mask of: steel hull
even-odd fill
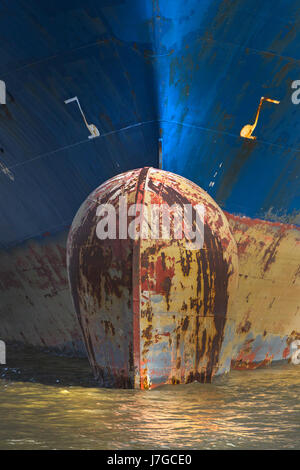
[[[68,265],[71,291],[92,367],[100,385],[149,389],[167,383],[209,382],[216,376],[229,372],[231,367],[237,369],[254,368],[291,357],[290,344],[299,338],[298,300],[299,296],[299,273],[297,260],[289,260],[290,278],[285,275],[286,252],[295,249],[299,240],[299,228],[240,218],[227,214],[227,218],[208,194],[185,179],[164,171],[146,168],[117,176],[95,190],[81,207],[71,227],[68,243]],[[175,239],[165,240],[139,237],[135,240],[121,238],[100,240],[97,236],[97,207],[102,204],[111,204],[117,209],[117,220],[122,216],[118,197],[125,194],[130,207],[140,201],[142,205],[140,234],[149,223],[147,208],[166,203],[170,206],[175,203],[182,208],[187,201],[192,204],[202,204],[206,207],[204,246],[200,249],[189,249],[187,241]],[[284,297],[285,312],[283,318],[281,298],[287,295],[289,299],[288,308]]]
[[[0,104],[0,339],[28,344],[69,354],[86,354],[84,341],[68,288],[65,254],[67,234],[78,207],[98,185],[121,172],[148,165],[170,171],[188,178],[206,191],[224,212],[237,246],[239,278],[234,305],[230,311],[236,324],[224,330],[223,349],[230,348],[225,368],[252,368],[279,360],[290,360],[293,341],[299,338],[299,272],[300,268],[299,231],[299,130],[298,107],[291,102],[292,82],[299,78],[299,6],[297,1],[262,2],[258,0],[234,1],[177,1],[166,0],[84,1],[55,0],[50,2],[11,0],[0,5],[1,50],[0,79],[6,83],[6,104]],[[277,105],[268,102],[263,105],[253,140],[240,137],[241,129],[248,123],[253,123],[259,100],[263,95],[281,102]],[[92,140],[87,124],[96,126],[100,135]],[[76,102],[64,103],[74,97],[78,99],[85,117],[85,122]]]

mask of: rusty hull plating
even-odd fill
[[[100,384],[104,386],[147,389],[167,383],[211,382],[213,375],[229,371],[233,352],[233,335],[236,319],[228,312],[234,312],[232,307],[238,280],[238,263],[237,248],[226,218],[216,203],[205,191],[184,178],[168,172],[151,168],[143,168],[119,175],[109,180],[94,191],[81,206],[74,220],[69,234],[67,250],[69,280],[74,304],[83,333],[91,365]],[[165,239],[153,240],[149,238],[99,240],[96,234],[97,218],[96,211],[99,204],[108,203],[113,204],[119,217],[119,195],[126,195],[128,204],[142,203],[144,209],[151,204],[178,204],[178,206],[203,204],[205,208],[204,245],[202,249],[190,250],[186,248],[187,239]],[[142,224],[146,222],[142,211]]]
[[[233,307],[235,316],[238,320],[234,337],[235,346],[231,367],[237,369],[253,369],[270,364],[275,361],[291,360],[292,343],[300,338],[300,273],[299,258],[300,230],[298,226],[241,217],[226,213],[232,233],[237,243],[239,262],[239,283]]]

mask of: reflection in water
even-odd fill
[[[162,387],[149,392],[129,390],[114,390],[97,388],[85,359],[59,358],[43,354],[35,355],[8,351],[8,365],[0,367],[0,449],[156,449],[223,449],[244,448],[257,449],[300,448],[300,407],[299,403],[300,383],[299,366],[284,365],[252,371],[234,372],[212,384],[196,384]]]

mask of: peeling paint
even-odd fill
[[[90,360],[95,374],[102,385],[142,388],[152,388],[164,383],[188,383],[195,380],[208,383],[226,360],[220,354],[226,323],[233,320],[227,316],[236,289],[238,268],[236,245],[232,236],[225,216],[208,194],[192,183],[174,174],[150,168],[146,168],[121,175],[106,182],[92,193],[81,207],[72,225],[68,242],[68,261],[70,282],[74,304],[83,331]],[[118,209],[118,194],[126,194],[129,204],[140,201],[145,209],[152,204],[196,204],[200,202],[205,205],[206,212],[204,246],[201,250],[186,250],[187,239],[153,240],[149,239],[125,240],[100,240],[95,236],[97,204],[110,201]],[[122,339],[119,332],[120,326],[127,333]],[[112,280],[110,273],[112,266],[116,274]]]

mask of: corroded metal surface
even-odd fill
[[[299,120],[295,119],[296,108],[291,101],[291,84],[299,75],[298,29],[300,9],[297,1],[262,2],[258,0],[222,0],[179,2],[175,9],[171,0],[153,2],[150,8],[147,1],[97,2],[93,0],[40,2],[33,0],[21,3],[11,0],[2,7],[0,19],[2,39],[1,79],[5,80],[7,91],[6,104],[0,108],[0,177],[1,183],[0,244],[1,338],[74,352],[81,350],[82,341],[69,303],[64,260],[64,235],[58,244],[47,235],[65,231],[79,205],[96,185],[121,171],[137,166],[158,164],[158,136],[163,140],[162,164],[164,168],[189,177],[210,193],[226,211],[276,221],[299,223]],[[253,367],[275,360],[290,357],[290,345],[299,333],[298,288],[299,245],[297,228],[273,225],[229,216],[230,224],[239,245],[241,272],[236,308],[228,308],[219,360],[230,355],[232,344],[229,338],[236,339],[234,367]],[[127,288],[132,305],[125,313],[130,316],[134,344],[138,346],[140,327],[153,344],[153,339],[139,314],[143,299],[139,290],[139,278],[115,282],[122,269],[116,245],[111,254],[108,247],[103,255],[105,272],[110,256],[116,270],[103,276],[103,289],[113,295],[115,306],[120,307]],[[239,138],[242,125],[255,119],[256,106],[261,96],[268,96],[281,100],[278,106],[265,102],[256,130],[256,141]],[[168,257],[158,270],[159,276],[165,276],[164,265],[169,279],[157,287],[171,309],[174,302],[172,278],[178,273]],[[100,132],[100,138],[89,140],[77,106],[65,106],[64,102],[77,94],[90,122],[94,122]],[[141,250],[148,250],[146,245],[136,243],[125,250],[123,264],[133,266],[139,262]],[[139,348],[133,347],[129,377],[132,382],[142,359]],[[185,279],[189,279],[198,261],[193,255],[191,268],[188,254],[181,275]],[[163,250],[161,246],[152,259],[149,254],[147,261],[150,267]],[[106,337],[114,332],[105,316]],[[94,277],[97,265],[86,274],[88,281]],[[148,269],[149,282],[158,274]],[[176,368],[172,374],[174,381],[179,380]],[[168,256],[172,258],[171,248],[167,246]],[[47,231],[45,242],[39,241]],[[143,364],[145,378],[149,374]]]
[[[269,364],[274,361],[290,359],[292,342],[300,338],[300,231],[299,227],[234,216],[226,213],[233,234],[237,242],[239,259],[239,285],[234,306],[234,311],[238,322],[235,333],[235,352],[232,362],[232,366],[237,369],[250,369]]]
[[[214,374],[229,370],[232,353],[230,345],[233,319],[228,315],[233,299],[237,281],[238,268],[236,246],[226,218],[217,205],[203,190],[181,177],[164,171],[147,168],[126,173],[110,180],[92,193],[80,209],[72,225],[68,243],[68,262],[70,283],[75,307],[83,332],[91,364],[100,383],[107,386],[147,388],[165,383],[186,383],[196,380],[209,383]],[[202,249],[192,250],[187,249],[187,239],[154,240],[149,238],[99,240],[96,234],[97,218],[96,213],[98,205],[109,202],[114,205],[120,218],[118,196],[127,194],[128,206],[138,202],[143,204],[140,231],[148,221],[144,213],[152,204],[172,206],[176,202],[180,208],[187,204],[203,204],[205,208],[205,223],[204,244]]]
[[[100,204],[111,204],[118,208],[119,196],[126,194],[129,205],[135,203],[140,171],[133,171],[118,176],[109,180],[94,191],[82,205],[73,222],[68,240],[67,253],[69,278],[74,305],[84,336],[88,355],[95,375],[101,384],[107,386],[126,387],[134,387],[133,313],[133,287],[132,272],[133,244],[131,239],[99,240],[96,233],[96,229],[99,218],[96,214],[97,209]]]
[[[238,288],[234,294],[233,275],[229,277],[229,292],[233,293],[229,299],[227,309],[223,283],[216,290],[217,296],[210,294],[219,281],[212,273],[216,268],[223,276],[230,251],[225,250],[220,258],[212,255],[218,253],[218,237],[209,238],[201,254],[184,249],[184,241],[178,240],[174,243],[146,240],[139,241],[123,240],[120,246],[117,242],[99,246],[94,233],[88,229],[96,226],[97,218],[92,216],[99,201],[110,201],[117,204],[118,196],[127,192],[130,204],[139,200],[146,204],[162,201],[197,201],[204,197],[213,234],[221,234],[222,248],[230,245],[235,252],[226,221],[214,202],[196,186],[169,173],[153,170],[142,173],[137,170],[111,180],[94,193],[95,199],[86,201],[74,222],[71,238],[73,296],[84,332],[87,347],[95,373],[108,385],[147,387],[166,381],[172,383],[194,380],[210,380],[211,375],[228,371],[232,367],[236,369],[250,369],[270,364],[274,361],[291,359],[293,342],[300,338],[300,323],[299,306],[300,290],[299,227],[255,220],[226,213],[230,228],[237,244],[239,263],[239,277]],[[2,298],[0,332],[0,337],[7,341],[15,341],[77,355],[85,353],[77,320],[70,303],[65,262],[65,236],[50,237],[46,234],[39,242],[30,242],[7,253],[1,253],[0,288]],[[117,380],[110,372],[115,366]]]
[[[55,236],[44,235],[43,240],[29,241],[21,246],[11,249],[6,252],[0,251],[0,293],[1,297],[0,314],[0,338],[8,342],[20,343],[71,355],[86,355],[82,335],[70,297],[66,266],[66,246],[67,232]]]
[[[149,239],[141,240],[140,256],[141,260],[141,302],[140,307],[141,327],[141,386],[146,388],[164,383],[186,383],[194,381],[210,382],[214,374],[220,370],[225,371],[226,354],[220,354],[224,338],[225,326],[233,319],[228,316],[234,295],[237,278],[237,257],[235,243],[231,235],[226,218],[213,200],[196,185],[185,179],[170,173],[152,169],[148,174],[144,205],[168,203],[169,207],[176,203],[181,207],[188,203],[194,205],[203,204],[205,208],[204,233],[204,246],[200,250],[187,250],[188,239],[154,241]]]

